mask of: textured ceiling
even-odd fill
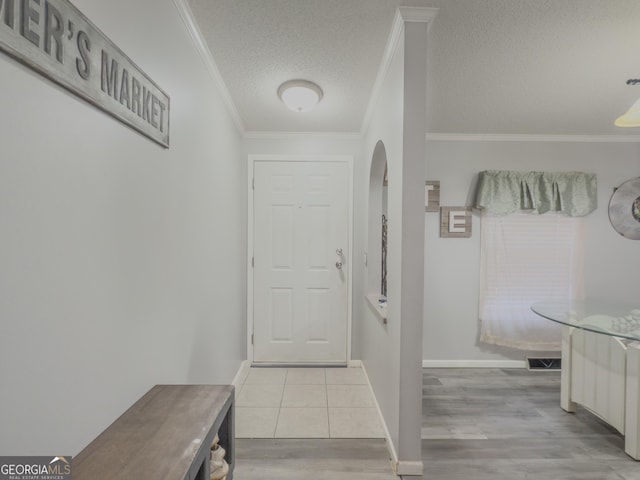
[[[614,119],[623,113],[640,94],[640,86],[632,87],[625,84],[628,78],[640,76],[640,2],[635,0],[443,0],[432,4],[441,8],[430,33],[428,98],[430,107],[428,113],[430,132],[451,133],[598,135],[638,134],[638,129],[621,129],[613,125]]]
[[[640,94],[640,86],[625,86],[626,79],[640,76],[640,0],[268,0],[189,0],[189,5],[247,131],[284,132],[360,132],[391,28],[397,5],[438,7],[440,11],[429,32],[427,99],[428,132],[436,134],[613,135],[638,135],[640,130],[615,128],[612,121],[626,110]],[[312,79],[324,89],[324,99],[312,113],[296,114],[287,110],[275,95],[279,84],[293,78]]]

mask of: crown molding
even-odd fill
[[[172,0],[175,6],[188,31],[193,42],[196,50],[202,59],[207,69],[217,86],[220,94],[236,126],[241,133],[245,132],[244,124],[233,101],[228,89],[222,77],[210,51],[198,26],[194,19],[193,13],[186,0]]]
[[[523,134],[467,134],[445,133],[426,133],[426,141],[471,141],[494,142],[563,142],[586,143],[640,143],[640,135],[545,135]]]
[[[361,133],[364,134],[368,128],[377,102],[382,90],[382,86],[388,74],[392,59],[399,45],[405,22],[432,22],[435,18],[439,10],[438,8],[422,7],[399,7],[396,12],[383,57],[380,65],[361,127]]]
[[[399,11],[396,11],[392,27],[387,42],[381,63],[379,67],[363,120],[361,128],[362,133],[366,132],[371,121],[376,104],[381,93],[382,86],[389,72],[390,65],[395,52],[398,47],[400,38],[404,28],[404,23]]]
[[[400,6],[398,8],[398,12],[404,22],[414,22],[431,23],[435,19],[439,12],[439,8],[425,7],[420,7]]]
[[[244,132],[243,138],[247,139],[268,140],[294,140],[303,138],[306,139],[314,139],[350,141],[360,141],[363,137],[360,132],[282,132],[252,131]]]

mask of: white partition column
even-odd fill
[[[404,115],[402,177],[401,258],[401,284],[399,294],[400,312],[400,378],[398,463],[396,468],[398,475],[422,475],[421,444],[422,393],[422,345],[424,305],[424,187],[425,172],[424,161],[425,150],[424,133],[426,129],[426,57],[427,23],[419,16],[413,17],[411,9],[405,11],[402,7],[400,11],[405,21],[404,80]]]
[[[372,153],[373,165],[367,184],[381,173],[378,169],[383,163],[379,157],[383,146],[388,170],[388,190],[387,309],[385,322],[367,306],[363,311],[357,339],[362,358],[385,423],[387,443],[395,473],[402,476],[421,476],[423,472],[421,449],[422,389],[422,337],[424,310],[424,198],[425,164],[427,36],[428,26],[437,14],[437,9],[414,7],[400,7],[396,16],[371,107],[371,114],[363,126],[365,151]],[[376,194],[369,196],[369,234],[379,235],[381,195]],[[373,266],[364,276],[374,283],[367,286],[367,293],[378,293],[378,266]],[[379,261],[378,253],[372,250],[370,260]],[[379,248],[377,242],[369,242],[369,247]]]

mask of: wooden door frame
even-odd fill
[[[354,158],[350,155],[300,155],[248,154],[247,185],[248,199],[247,206],[248,210],[247,235],[247,313],[246,321],[247,333],[247,360],[251,365],[254,360],[253,341],[252,343],[254,314],[254,272],[253,267],[254,245],[254,167],[257,162],[284,162],[288,161],[307,162],[322,162],[345,163],[348,169],[348,240],[348,249],[347,266],[348,270],[347,287],[346,362],[351,364],[352,314],[353,260],[353,219],[354,203],[353,180],[353,168]]]

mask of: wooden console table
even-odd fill
[[[232,480],[234,463],[234,437],[233,408],[234,386],[200,385],[157,385],[150,390],[73,459],[72,472],[74,480],[210,480],[210,448],[217,432],[220,439],[220,444],[226,451],[226,459],[230,467],[227,480]]]
[[[625,452],[635,460],[640,460],[640,308],[632,306],[594,301],[581,301],[570,303],[539,303],[530,307],[534,312],[543,317],[563,325],[561,380],[561,407],[568,412],[575,412],[576,404],[582,405],[625,436]]]

